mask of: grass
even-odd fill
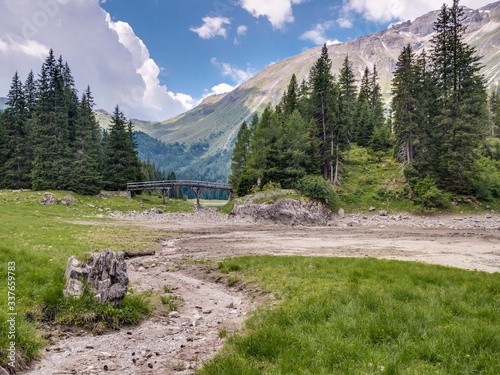
[[[490,274],[416,263],[369,259],[349,259],[263,256],[234,258],[221,263],[220,269],[249,283],[256,283],[265,291],[275,295],[275,302],[257,311],[247,322],[246,333],[230,336],[224,350],[200,370],[201,375],[226,374],[315,374],[500,374],[500,274]]]
[[[110,220],[103,213],[117,211],[139,211],[156,207],[168,212],[193,212],[191,204],[181,201],[169,201],[163,207],[161,198],[153,195],[137,195],[131,199],[115,197],[89,197],[72,194],[75,200],[75,206],[56,205],[44,206],[39,203],[42,193],[28,191],[22,192],[0,191],[0,221],[2,225],[0,231],[0,365],[4,367],[8,363],[6,350],[10,343],[6,322],[8,318],[7,269],[9,262],[15,262],[15,293],[16,331],[17,371],[29,364],[45,344],[37,328],[42,323],[77,325],[98,333],[126,324],[135,324],[150,313],[148,300],[138,295],[128,295],[118,309],[99,304],[90,297],[79,300],[66,300],[61,296],[64,285],[63,272],[70,255],[82,258],[87,257],[86,253],[103,250],[107,248],[117,251],[128,249],[138,250],[156,248],[158,240],[170,236],[168,232],[129,226],[103,225]],[[56,198],[64,198],[69,192],[52,192]]]

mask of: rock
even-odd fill
[[[236,200],[234,209],[231,214],[232,217],[246,220],[250,219],[251,221],[285,225],[327,225],[332,219],[332,212],[321,202],[310,200],[298,200],[290,198],[280,198],[278,194],[276,197],[264,195],[269,192],[264,192],[251,197],[247,197]],[[255,203],[264,200],[264,203]]]
[[[59,203],[67,206],[71,206],[75,205],[75,199],[72,195],[68,194],[63,198],[58,200]]]
[[[129,280],[127,274],[124,254],[122,253],[117,257],[113,251],[107,249],[103,252],[94,254],[90,260],[82,264],[74,257],[69,258],[65,272],[66,284],[64,291],[64,296],[80,297],[84,291],[84,285],[87,284],[97,300],[115,306],[119,305],[127,293]]]
[[[175,311],[173,311],[169,313],[169,317],[172,318],[180,318],[180,316],[179,312]]]
[[[367,210],[370,212],[374,212],[376,210],[375,207],[371,207]]]
[[[379,212],[379,216],[386,217],[388,216],[388,212],[384,210],[380,211]]]
[[[9,372],[2,367],[0,365],[0,375],[9,375]]]
[[[39,202],[43,205],[55,205],[57,202],[53,194],[49,193],[44,193],[43,196],[42,200]]]
[[[338,214],[340,218],[345,218],[345,210],[341,208],[340,210],[339,208]]]

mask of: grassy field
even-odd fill
[[[231,284],[257,283],[262,289],[274,296],[274,303],[260,309],[248,320],[245,333],[230,336],[224,350],[202,369],[201,375],[296,374],[496,374],[500,372],[500,274],[489,274],[415,263],[369,259],[338,259],[295,257],[242,257],[227,260],[219,264],[220,271],[227,274]]]
[[[98,224],[110,219],[103,218],[103,213],[117,211],[142,210],[160,206],[166,211],[192,212],[193,208],[189,203],[181,201],[168,201],[167,206],[161,206],[161,199],[157,196],[141,195],[132,199],[113,197],[86,197],[73,194],[75,206],[66,206],[61,204],[46,206],[39,204],[43,195],[36,192],[22,192],[0,191],[0,308],[0,366],[8,362],[8,355],[10,327],[7,323],[9,312],[17,312],[15,338],[17,353],[16,365],[21,368],[33,358],[44,343],[36,328],[43,323],[76,324],[90,329],[97,333],[124,324],[137,322],[149,313],[149,306],[142,296],[128,296],[120,308],[116,309],[97,304],[92,298],[85,298],[80,301],[64,301],[62,294],[63,284],[63,272],[69,256],[85,257],[86,253],[107,248],[117,251],[128,249],[150,249],[156,247],[158,239],[170,235],[160,231],[143,229],[135,227],[105,226]],[[15,292],[15,304],[9,305],[8,270],[15,263],[15,271],[11,273],[11,292]],[[53,192],[56,198],[64,198],[68,192]]]

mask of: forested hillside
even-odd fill
[[[311,182],[312,176],[320,176],[335,186],[341,186],[343,176],[350,172],[343,166],[348,165],[353,145],[366,147],[376,156],[390,151],[401,166],[408,184],[407,197],[428,207],[444,207],[450,203],[450,195],[471,195],[486,200],[500,197],[500,141],[488,137],[498,137],[498,93],[492,94],[489,104],[484,79],[480,72],[481,60],[473,47],[464,42],[464,11],[456,0],[451,7],[443,6],[435,26],[430,50],[416,55],[410,45],[405,46],[399,56],[392,85],[392,111],[384,115],[381,91],[376,67],[367,67],[358,88],[352,65],[347,55],[340,71],[334,76],[331,72],[331,62],[326,45],[311,71],[309,80],[298,84],[294,74],[280,103],[274,108],[269,105],[259,118],[255,117],[250,124],[243,123],[239,131],[232,157],[230,181],[239,195],[245,195],[255,188],[262,188],[269,183],[278,184],[283,188],[300,187]]]
[[[95,194],[104,188],[110,190],[125,189],[127,181],[142,180],[143,176],[134,141],[132,125],[124,116],[117,106],[113,114],[109,130],[102,132],[93,112],[94,101],[89,87],[79,99],[69,65],[60,57],[57,61],[52,50],[44,61],[37,79],[31,71],[25,82],[15,72],[6,102],[7,108],[0,114],[0,188],[45,190],[49,189],[70,190],[84,194]]]

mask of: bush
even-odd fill
[[[330,209],[334,209],[337,201],[336,194],[333,189],[332,184],[327,180],[320,176],[314,176],[310,175],[302,178],[297,182],[295,188],[304,195],[309,198],[322,201],[327,204]]]
[[[444,209],[449,208],[451,198],[450,194],[444,192],[440,190],[437,186],[435,182],[430,176],[426,176],[424,179],[416,181],[415,179],[412,179],[414,184],[413,187],[414,203],[420,205],[429,210],[440,209]]]

